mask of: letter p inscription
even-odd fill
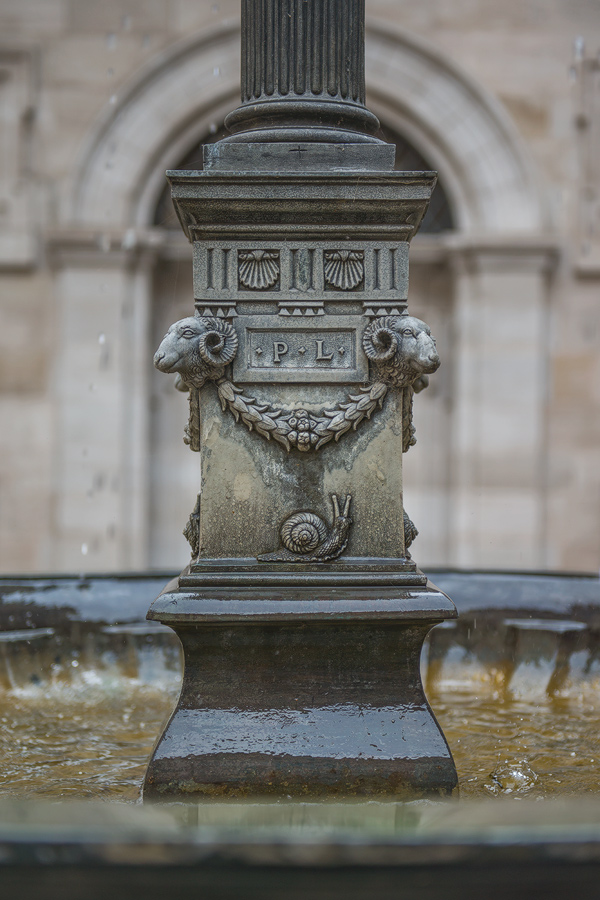
[[[280,357],[288,352],[289,348],[285,342],[281,341],[275,341],[273,344],[273,359],[274,363],[280,363],[281,359]]]

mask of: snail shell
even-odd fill
[[[323,543],[328,535],[328,527],[319,516],[310,512],[300,512],[293,515],[284,522],[280,531],[281,542],[285,548],[294,553],[301,554],[310,553]]]

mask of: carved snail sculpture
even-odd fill
[[[257,557],[260,561],[273,562],[296,562],[300,563],[323,562],[337,558],[344,550],[348,541],[348,535],[352,520],[349,514],[352,495],[345,496],[344,506],[341,513],[337,495],[332,494],[331,498],[334,514],[333,524],[329,526],[316,513],[309,511],[300,511],[289,517],[282,525],[280,531],[281,548],[277,551]]]
[[[154,365],[162,372],[179,374],[176,385],[183,392],[191,387],[200,389],[207,380],[217,380],[223,376],[224,367],[232,361],[237,353],[238,339],[235,330],[229,323],[216,318],[191,316],[180,320],[172,325],[163,339],[154,357]]]

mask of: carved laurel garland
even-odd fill
[[[224,411],[229,410],[235,419],[269,440],[273,439],[284,446],[288,452],[294,448],[304,452],[318,449],[331,440],[338,441],[342,435],[351,429],[355,430],[364,419],[369,419],[377,408],[381,408],[388,389],[385,384],[378,382],[361,389],[361,394],[349,394],[348,401],[331,410],[325,410],[319,415],[309,414],[306,410],[300,409],[293,412],[285,412],[268,404],[258,404],[254,398],[246,396],[241,388],[224,378],[216,382],[219,398]]]

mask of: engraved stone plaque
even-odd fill
[[[241,383],[358,383],[368,380],[368,361],[360,345],[360,341],[364,320],[357,316],[337,316],[330,320],[301,320],[297,323],[288,321],[283,324],[280,319],[272,316],[252,317],[251,322],[239,330],[240,347],[234,363],[234,381]]]

